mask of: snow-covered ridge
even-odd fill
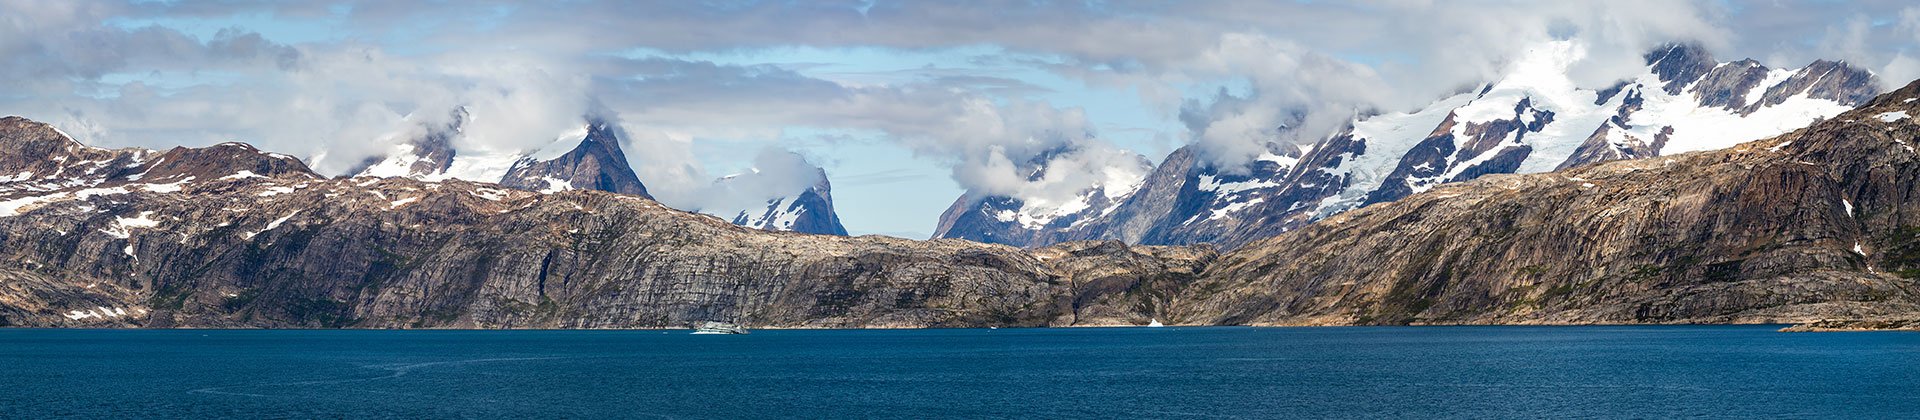
[[[1535,173],[1611,160],[1640,158],[1719,148],[1784,133],[1841,113],[1874,96],[1877,85],[1870,73],[1831,61],[1816,61],[1797,69],[1774,69],[1751,60],[1717,62],[1701,47],[1685,44],[1666,45],[1645,54],[1642,71],[1607,86],[1584,86],[1569,75],[1574,65],[1589,65],[1586,47],[1575,40],[1540,43],[1512,60],[1499,78],[1415,110],[1358,116],[1348,127],[1294,153],[1285,145],[1269,145],[1273,152],[1245,168],[1212,168],[1192,156],[1191,147],[1174,152],[1121,206],[1075,212],[1072,203],[1025,203],[1005,197],[974,197],[980,213],[1026,232],[994,230],[986,225],[955,223],[954,209],[942,217],[940,236],[1032,246],[1077,239],[1115,239],[1144,244],[1183,244],[1205,242],[1231,247],[1293,229],[1321,218],[1374,203],[1391,201],[1444,184],[1500,173]],[[1043,223],[1055,219],[1075,220],[1071,226]]]
[[[1816,96],[1806,88],[1792,93],[1789,79],[1833,77],[1834,69],[1770,69],[1750,61],[1714,64],[1693,80],[1665,80],[1655,69],[1681,63],[1658,61],[1703,57],[1705,53],[1696,47],[1683,51],[1670,51],[1648,65],[1647,70],[1609,91],[1576,86],[1567,75],[1567,67],[1585,57],[1584,47],[1573,40],[1540,44],[1511,66],[1507,76],[1474,95],[1465,94],[1445,99],[1412,114],[1389,114],[1355,121],[1351,135],[1366,145],[1365,153],[1354,154],[1326,172],[1346,178],[1348,187],[1316,204],[1318,218],[1404,194],[1384,197],[1376,193],[1389,183],[1408,192],[1420,192],[1439,184],[1472,178],[1474,173],[1536,173],[1587,162],[1587,153],[1614,158],[1631,158],[1724,148],[1749,140],[1781,134],[1846,111],[1854,105]],[[1399,167],[1421,141],[1431,141],[1421,127],[1446,113],[1452,113],[1451,150],[1468,149],[1471,128],[1506,121],[1527,129],[1510,130],[1490,149],[1475,154],[1451,153],[1434,162]],[[1704,95],[1711,92],[1736,88],[1709,84],[1737,82],[1748,72],[1760,76],[1732,102]],[[1511,169],[1482,167],[1505,152],[1524,147],[1527,154]],[[1533,130],[1535,115],[1551,115],[1551,120]],[[1763,99],[1775,96],[1782,98],[1778,103],[1762,103]],[[1384,177],[1398,169],[1407,172],[1399,177]],[[1671,91],[1665,86],[1680,81]]]

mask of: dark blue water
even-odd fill
[[[1413,327],[1409,328],[1192,328],[837,331],[759,331],[743,336],[708,336],[642,331],[219,331],[0,330],[0,417],[204,418],[209,417],[640,417],[685,418],[788,417],[821,418],[1146,417],[1828,417],[1883,418],[1920,416],[1920,333],[1777,334],[1774,327]]]

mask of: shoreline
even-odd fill
[[[1905,320],[1825,320],[1808,323],[1797,324],[1778,330],[1782,332],[1851,332],[1896,331],[1920,332],[1920,319],[1909,319]]]

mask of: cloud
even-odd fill
[[[1077,180],[1073,187],[1031,188],[1028,177],[1041,155],[1068,149],[1113,149],[1098,140],[1084,109],[1055,107],[1047,102],[1015,98],[1001,99],[954,87],[955,79],[938,78],[921,82],[879,86],[852,86],[807,76],[776,65],[742,66],[660,58],[606,62],[633,77],[602,81],[595,92],[620,112],[630,125],[685,134],[687,138],[709,137],[730,138],[748,137],[777,138],[782,127],[810,127],[858,130],[877,133],[923,158],[950,167],[953,180],[968,190],[1038,201],[1063,201],[1094,185],[1091,180]],[[652,189],[657,184],[693,182],[698,179],[671,162],[675,169],[642,178]],[[666,153],[678,156],[689,154],[675,149]]]
[[[637,173],[649,187],[650,192],[657,200],[671,207],[731,218],[744,210],[756,213],[765,209],[771,199],[794,196],[823,181],[824,171],[799,154],[779,147],[767,146],[755,153],[751,165],[744,172],[716,176],[701,165],[692,153],[691,138],[683,135],[627,126],[625,130]]]

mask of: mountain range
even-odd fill
[[[1359,207],[1396,200],[1444,184],[1500,173],[1536,173],[1602,162],[1725,148],[1744,141],[1780,134],[1839,114],[1873,97],[1879,85],[1871,73],[1833,61],[1817,61],[1798,69],[1772,69],[1752,60],[1717,62],[1698,44],[1669,44],[1646,53],[1644,73],[1601,90],[1576,87],[1567,68],[1584,56],[1576,43],[1560,42],[1539,47],[1514,62],[1504,78],[1440,100],[1414,112],[1367,115],[1354,118],[1344,129],[1315,143],[1301,145],[1267,144],[1268,151],[1243,167],[1219,168],[1193,146],[1179,148],[1163,159],[1144,180],[1127,184],[1095,186],[1086,193],[1098,204],[1037,223],[1013,215],[1049,211],[1022,208],[1027,204],[1010,197],[969,194],[960,198],[943,214],[934,236],[1022,246],[1039,246],[1072,240],[1113,239],[1133,243],[1163,245],[1209,243],[1231,249]],[[1028,164],[1044,173],[1048,155]]]
[[[461,154],[455,147],[454,140],[463,134],[463,126],[470,116],[463,107],[452,113],[451,123],[440,127],[430,127],[423,136],[397,146],[388,154],[368,159],[349,172],[357,176],[382,177],[403,177],[428,181],[459,179],[477,182],[492,182],[510,188],[547,192],[586,189],[652,198],[642,181],[638,178],[621,146],[619,127],[602,120],[589,118],[577,133],[564,134],[547,146],[531,152]],[[767,230],[843,235],[847,234],[834,210],[825,171],[815,168],[820,181],[804,189],[764,200],[764,209],[741,210],[736,214],[724,214],[737,224]],[[725,183],[729,178],[722,178],[715,183]]]
[[[1453,97],[1426,135],[1396,154],[1375,142],[1384,125],[1416,127],[1418,113],[1374,115],[1311,147],[1271,147],[1252,171],[1226,172],[1171,171],[1165,160],[1132,192],[1089,191],[1094,218],[1065,222],[1075,214],[1015,211],[1014,222],[1092,224],[1138,212],[1141,194],[1164,188],[1257,191],[1238,184],[1316,172],[1329,181],[1317,202],[1355,205],[1281,228],[1241,225],[1265,200],[1220,213],[1225,232],[1278,231],[1228,247],[1135,245],[1109,238],[1024,247],[952,239],[914,240],[765,231],[662,205],[640,194],[554,187],[560,183],[604,186],[606,141],[566,143],[566,152],[513,160],[531,186],[420,176],[321,176],[297,159],[237,143],[164,150],[98,148],[81,144],[52,126],[16,117],[0,118],[0,326],[81,327],[484,328],[660,328],[720,320],[760,327],[936,327],[1142,325],[1152,320],[1189,325],[1307,325],[1808,323],[1810,330],[1860,325],[1915,325],[1920,318],[1920,222],[1920,82],[1873,97],[1839,96],[1861,81],[1839,63],[1821,64],[1752,82],[1741,101],[1700,101],[1740,62],[1705,65],[1698,48],[1675,46],[1648,55],[1652,77],[1590,95],[1493,84]],[[463,169],[454,155],[422,152],[417,160],[368,167]],[[1600,124],[1576,145],[1544,141],[1582,119]],[[1780,130],[1748,141],[1681,135],[1703,126],[1730,133]],[[1370,173],[1342,165],[1382,156],[1393,163]],[[1513,117],[1488,120],[1476,103],[1498,105]],[[1607,109],[1600,117],[1576,112],[1565,99]],[[1774,117],[1781,113],[1809,116],[1803,127]],[[1858,106],[1829,114],[1824,106],[1843,99]]]

